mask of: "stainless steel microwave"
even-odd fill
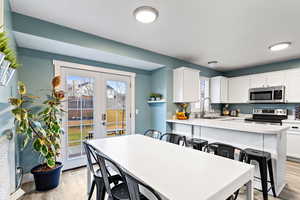
[[[254,88],[250,88],[249,91],[249,103],[285,103],[285,86],[273,86],[275,87],[270,87]]]

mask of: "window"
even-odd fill
[[[200,101],[195,103],[192,103],[191,106],[191,111],[194,112],[200,112],[204,110],[209,110],[209,101],[207,100],[205,101],[204,108],[202,108],[201,101],[202,101],[206,98],[210,97],[210,79],[206,77],[200,77]]]

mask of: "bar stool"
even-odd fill
[[[187,140],[187,144],[192,146],[193,148],[194,149],[202,151],[203,147],[206,147],[204,146],[208,145],[208,141],[206,140],[201,139],[197,138],[192,138]]]
[[[271,155],[269,152],[266,152],[254,149],[248,148],[243,151],[246,153],[246,162],[250,164],[251,160],[254,160],[258,162],[260,171],[261,181],[262,187],[263,199],[266,200],[268,199],[268,191],[271,189],[272,189],[273,196],[276,197],[275,187],[274,182],[273,171]],[[267,171],[269,171],[270,182],[269,180],[268,182],[268,176]],[[272,184],[271,185],[271,186],[272,187],[268,189],[268,183]]]

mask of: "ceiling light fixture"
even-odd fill
[[[155,8],[148,6],[142,6],[137,8],[136,8],[133,13],[137,21],[138,21],[142,23],[151,23],[155,21],[158,17],[159,13],[158,12]]]
[[[281,42],[270,46],[269,49],[269,50],[274,51],[278,51],[283,50],[287,48],[291,45],[291,42]]]
[[[216,66],[218,63],[218,61],[210,61],[209,60],[208,65],[212,68],[216,67]]]

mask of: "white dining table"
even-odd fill
[[[156,190],[163,198],[171,200],[190,200],[194,199],[201,200],[225,200],[238,189],[246,184],[246,194],[247,200],[253,200],[253,190],[254,166],[200,151],[144,136],[142,135],[135,134],[131,135],[91,140],[88,143],[105,155],[120,165],[120,167],[128,173]],[[88,183],[90,183],[90,175],[88,175]]]

